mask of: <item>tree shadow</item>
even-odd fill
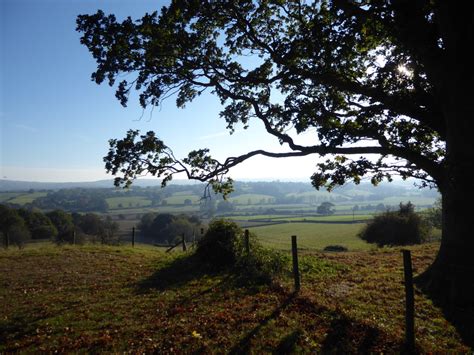
[[[322,345],[322,353],[353,353],[356,348],[356,353],[364,353],[373,351],[373,349],[380,335],[380,333],[378,329],[360,324],[353,321],[348,318],[336,315],[336,318],[331,322],[328,333]]]
[[[473,300],[474,294],[474,281],[472,281],[472,273],[466,274],[464,278],[459,279],[453,279],[447,275],[440,281],[434,283],[432,279],[433,265],[413,279],[418,288],[432,301],[434,305],[440,308],[444,316],[456,329],[464,344],[474,349],[474,304]],[[459,304],[454,304],[449,300],[452,298],[458,299]]]
[[[300,329],[298,329],[293,331],[284,337],[282,339],[272,353],[280,355],[293,354],[296,352],[296,348],[298,340],[299,340],[303,333]]]
[[[37,316],[32,316],[16,315],[6,320],[0,320],[0,344],[7,344],[7,342],[13,342],[32,335],[36,334],[37,324],[43,317]]]
[[[196,280],[206,275],[213,274],[217,274],[217,272],[212,273],[206,268],[202,264],[195,254],[191,254],[183,257],[179,257],[174,259],[163,267],[160,268],[150,276],[135,285],[137,293],[145,293],[151,290],[159,290],[161,291],[169,289],[178,288],[194,280]]]
[[[294,292],[289,295],[280,305],[273,310],[271,314],[266,317],[253,329],[244,336],[229,352],[229,354],[239,354],[250,353],[251,339],[257,335],[264,326],[265,326],[271,321],[277,318],[281,313],[281,312],[289,306],[297,295],[298,294]]]
[[[317,304],[305,297],[301,297],[296,293],[292,293],[279,304],[269,315],[259,322],[257,326],[250,331],[230,350],[229,354],[245,354],[251,352],[251,340],[256,337],[261,330],[271,321],[277,318],[286,310],[293,310],[306,315],[312,315],[314,318],[314,322],[321,322],[322,319],[331,319],[330,323],[325,325],[318,324],[317,326],[323,326],[327,327],[327,334],[321,345],[321,353],[333,353],[337,354],[358,353],[368,353],[379,352],[387,349],[396,353],[406,353],[403,342],[395,339],[390,339],[390,336],[382,331],[372,326],[350,318],[339,312]],[[303,337],[303,330],[297,329],[282,338],[273,351],[274,354],[287,354],[296,352],[298,341]],[[305,330],[311,332],[311,327]]]

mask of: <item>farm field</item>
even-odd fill
[[[125,209],[141,207],[147,207],[151,205],[151,200],[141,197],[137,196],[133,196],[127,197],[115,197],[107,198],[106,201],[110,209]]]
[[[184,193],[175,193],[171,196],[164,199],[168,204],[175,205],[184,205],[187,199],[191,200],[192,204],[199,204],[201,197],[194,194],[188,193],[190,192],[186,192]]]
[[[403,351],[404,310],[403,276],[401,254],[399,248],[347,253],[313,253],[301,255],[302,289],[298,294],[292,293],[291,277],[285,275],[275,285],[250,288],[240,287],[232,283],[228,273],[205,273],[188,254],[181,252],[166,254],[160,249],[140,245],[134,248],[91,245],[62,247],[41,244],[20,249],[0,250],[0,353],[72,352],[195,353],[399,353]],[[423,293],[415,292],[417,347],[420,353],[468,353],[472,350],[443,315]],[[415,274],[420,273],[433,261],[439,244],[411,247]]]
[[[242,194],[235,197],[231,197],[228,199],[232,202],[235,202],[241,205],[250,205],[261,204],[262,202],[263,201],[268,202],[266,201],[271,201],[275,198],[273,196],[261,194]]]
[[[249,228],[250,231],[256,234],[263,245],[280,250],[291,250],[291,236],[296,234],[298,242],[298,247],[302,249],[313,250],[323,250],[326,246],[335,245],[340,245],[345,247],[349,250],[368,250],[373,249],[373,246],[358,238],[357,233],[362,229],[365,224],[361,223],[351,224],[327,224],[305,223],[288,223],[282,224],[264,226]]]
[[[305,221],[326,222],[330,223],[337,222],[343,222],[341,223],[364,220],[371,220],[375,214],[360,214],[354,215],[350,214],[322,216],[308,215],[274,215],[256,215],[248,216],[244,215],[236,216],[230,216],[227,218],[234,220],[252,221],[257,220],[285,221],[289,222],[296,221]]]
[[[13,193],[6,192],[2,192],[4,193],[0,193],[0,203],[5,202],[21,205],[25,205],[24,204],[33,202],[37,198],[46,196],[48,194],[45,192],[23,192],[25,193],[17,192],[11,192]]]
[[[14,198],[23,194],[24,193],[18,192],[0,192],[0,203],[2,203]]]

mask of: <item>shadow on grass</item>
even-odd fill
[[[273,354],[288,354],[297,352],[298,344],[304,337],[305,332],[310,334],[315,329],[325,328],[327,334],[321,344],[321,353],[365,353],[380,352],[381,350],[398,353],[405,353],[403,343],[376,328],[348,317],[338,312],[316,304],[312,301],[295,293],[291,293],[266,317],[254,328],[250,331],[230,350],[229,354],[243,354],[250,353],[252,340],[258,337],[258,335],[267,324],[276,319],[285,311],[292,313],[296,312],[312,320],[304,324],[299,324],[299,328],[284,336],[273,350]]]
[[[472,278],[472,274],[473,270],[468,273],[460,280],[454,280],[446,277],[437,283],[431,281],[433,269],[433,265],[424,272],[416,277],[414,281],[418,287],[435,305],[441,309],[445,318],[455,327],[461,338],[464,344],[474,349],[474,282]],[[460,304],[453,304],[450,300],[453,296],[458,300]]]
[[[203,265],[195,254],[185,255],[174,259],[167,264],[161,267],[149,277],[139,282],[136,286],[138,293],[145,293],[151,290],[164,290],[178,288],[194,280],[201,278],[206,275],[216,275],[219,273],[211,271]]]
[[[271,279],[264,278],[260,273],[252,273],[236,268],[229,267],[221,270],[215,270],[195,254],[191,254],[183,256],[177,257],[158,269],[152,275],[135,285],[137,293],[145,293],[151,290],[158,290],[162,291],[172,289],[177,289],[195,280],[201,279],[205,276],[218,277],[219,281],[213,283],[209,290],[218,288],[222,289],[237,288],[245,290],[248,293],[258,292],[261,286],[267,286],[271,283]]]
[[[237,354],[250,353],[251,341],[260,331],[264,327],[271,321],[277,318],[293,301],[297,294],[292,292],[287,298],[266,317],[262,320],[259,323],[256,327],[249,332],[230,350],[229,354]]]
[[[13,341],[19,340],[31,335],[36,334],[37,325],[38,321],[42,319],[41,317],[35,317],[29,316],[17,315],[6,320],[0,320],[0,344],[6,344]]]

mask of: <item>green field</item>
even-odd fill
[[[138,196],[116,197],[107,198],[106,201],[110,209],[128,209],[140,207],[146,207],[151,206],[151,200]]]
[[[4,202],[8,202],[7,201],[23,194],[24,193],[14,192],[0,192],[0,203]]]
[[[351,215],[353,214],[333,215],[328,216],[314,215],[291,215],[265,214],[260,215],[240,215],[230,216],[226,218],[233,220],[248,221],[262,220],[281,221],[303,221],[330,222],[350,222],[354,220],[359,221],[371,220],[373,218],[373,214],[359,214]]]
[[[164,199],[168,204],[177,205],[184,205],[184,201],[187,199],[191,200],[193,204],[195,204],[199,203],[201,197],[194,194],[190,194],[189,192],[187,193],[176,193],[171,196]]]
[[[257,194],[243,194],[235,197],[231,197],[228,199],[232,202],[233,202],[237,203],[241,205],[249,205],[250,201],[250,205],[261,204],[263,200],[265,205],[269,201],[273,201],[274,197],[269,195]]]
[[[373,249],[373,246],[363,241],[356,236],[357,234],[365,224],[328,224],[306,223],[287,223],[281,224],[249,228],[250,231],[256,234],[263,245],[282,250],[291,250],[291,236],[296,234],[298,242],[298,247],[304,249],[321,250],[330,245],[340,245],[352,250],[366,250]]]
[[[0,203],[10,203],[14,204],[23,205],[28,203],[32,203],[37,198],[46,196],[48,192],[0,192]]]

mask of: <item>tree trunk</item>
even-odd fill
[[[451,189],[443,191],[443,217],[442,240],[439,252],[435,261],[425,274],[420,277],[421,284],[433,297],[437,302],[450,312],[459,312],[474,316],[474,220],[470,206],[474,200],[474,191],[472,187],[451,186]]]
[[[442,66],[443,78],[437,89],[442,104],[446,127],[446,154],[442,177],[438,184],[442,195],[443,221],[441,246],[436,260],[426,273],[420,277],[421,284],[444,306],[452,313],[459,311],[465,315],[474,317],[474,218],[471,207],[474,200],[474,180],[472,174],[474,170],[474,106],[472,100],[474,96],[473,84],[472,56],[467,53],[474,41],[473,35],[474,17],[472,11],[460,11],[457,2],[441,1],[439,14],[440,24],[445,49]]]

